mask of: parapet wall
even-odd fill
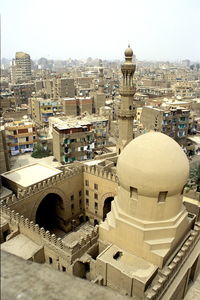
[[[68,264],[71,264],[75,259],[79,257],[97,241],[98,237],[98,226],[95,226],[91,233],[88,233],[85,238],[82,238],[71,246],[68,246],[63,243],[61,238],[55,236],[55,234],[51,234],[49,231],[45,231],[45,229],[40,227],[32,221],[16,212],[5,205],[0,204],[0,208],[1,214],[3,214],[8,221],[10,226],[17,227],[20,233],[22,233],[27,236],[37,244],[45,246],[49,248],[58,256],[66,260]]]
[[[100,177],[104,179],[110,180],[114,182],[118,183],[118,179],[117,175],[114,174],[108,171],[103,170],[103,168],[99,166],[87,166],[87,165],[83,167],[83,171],[87,173],[89,173],[96,176]]]
[[[1,200],[1,203],[6,205],[9,206],[21,200],[23,200],[34,195],[43,191],[51,187],[55,186],[59,183],[64,181],[65,180],[70,177],[75,176],[83,172],[83,166],[79,166],[77,167],[72,168],[74,169],[70,169],[66,167],[62,169],[62,173],[53,176],[45,180],[41,181],[36,184],[32,185],[27,188],[22,189],[18,188],[17,193],[17,195],[13,194]]]
[[[194,230],[191,231],[190,235],[181,248],[177,253],[171,262],[161,270],[159,271],[150,288],[146,291],[145,295],[145,299],[150,300],[155,300],[162,299],[163,296],[173,280],[179,271],[181,267],[188,257],[194,248],[197,243],[200,239],[200,224],[196,223],[194,227]]]

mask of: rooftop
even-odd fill
[[[3,173],[1,176],[9,180],[18,184],[19,185],[24,188],[37,183],[50,177],[58,174],[62,172],[61,171],[55,168],[47,166],[37,163],[33,164],[27,165],[26,166]]]

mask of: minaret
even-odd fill
[[[103,71],[102,62],[100,59],[99,64],[100,62],[99,73],[99,79],[98,90],[95,94],[94,98],[94,102],[95,112],[98,113],[99,113],[100,106],[101,107],[105,106],[106,96],[104,92],[104,76]]]
[[[123,76],[123,82],[122,87],[120,91],[121,97],[121,103],[118,115],[119,135],[118,141],[117,144],[117,153],[120,154],[123,149],[133,138],[133,120],[135,116],[135,106],[133,102],[133,97],[135,93],[136,89],[134,84],[133,81],[133,77],[135,70],[136,66],[135,65],[132,61],[133,56],[133,52],[129,45],[124,54],[125,54],[125,61],[123,65],[122,63],[121,69]]]
[[[104,83],[103,76],[104,78],[103,71],[102,62],[100,59],[99,77],[99,91],[100,93],[104,93]]]

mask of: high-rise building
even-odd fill
[[[118,114],[119,132],[119,138],[117,144],[117,153],[120,154],[123,149],[133,138],[133,121],[135,114],[135,105],[133,105],[133,97],[135,93],[136,89],[134,84],[133,81],[133,77],[135,70],[136,66],[135,65],[132,61],[133,55],[133,51],[129,46],[125,51],[125,61],[123,65],[122,64],[121,69],[123,76],[123,80],[122,87],[120,92],[121,96],[121,102],[120,109]]]
[[[26,53],[22,52],[16,52],[16,54],[15,58],[12,63],[12,70],[11,74],[12,80],[14,83],[19,82],[21,82],[29,80],[31,77],[31,62],[30,55]]]

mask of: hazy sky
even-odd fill
[[[123,53],[129,41],[138,59],[145,60],[171,60],[184,59],[188,58],[194,61],[200,61],[200,0],[80,0],[1,0],[1,28],[2,34],[1,40],[2,50],[1,57],[13,58],[16,51],[23,51],[29,53],[32,59],[37,59],[41,57],[46,57],[50,59],[85,58],[89,57],[107,59],[123,59]]]

